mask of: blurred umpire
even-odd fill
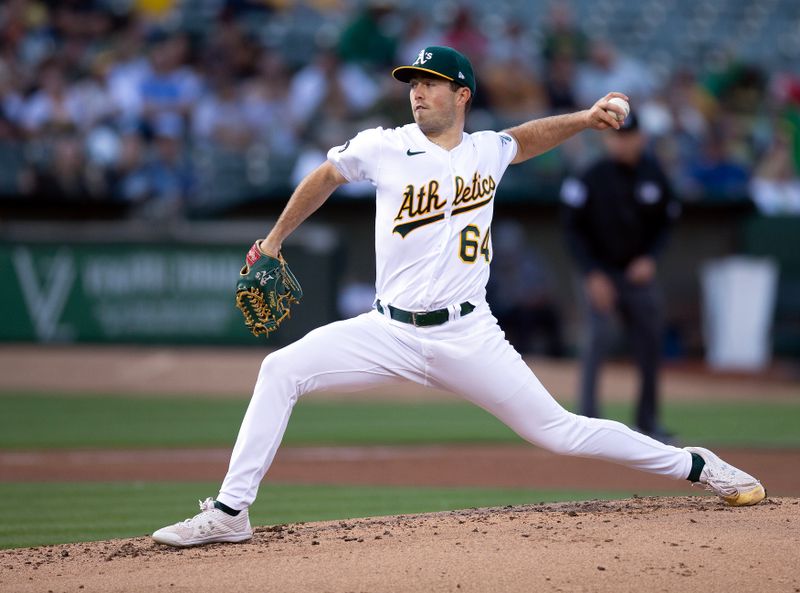
[[[579,268],[586,302],[586,333],[582,354],[582,372],[579,414],[598,417],[596,390],[598,372],[612,345],[613,314],[617,313],[625,327],[640,376],[640,390],[635,422],[637,430],[661,440],[673,440],[659,423],[657,398],[662,328],[661,296],[656,285],[656,258],[664,246],[671,226],[680,214],[680,206],[661,167],[653,156],[646,152],[646,139],[640,130],[637,116],[631,112],[619,132],[603,135],[608,154],[588,168],[580,178],[568,178],[562,186],[563,218],[568,246]]]

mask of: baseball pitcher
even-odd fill
[[[559,406],[507,340],[484,299],[492,253],[491,226],[496,190],[507,167],[542,154],[584,129],[616,131],[625,112],[609,99],[627,99],[623,93],[610,92],[587,110],[529,121],[503,132],[464,133],[465,117],[477,86],[467,57],[448,47],[432,46],[421,50],[414,64],[394,69],[392,77],[407,84],[414,123],[393,129],[371,128],[329,151],[326,161],[299,184],[272,230],[248,254],[237,298],[254,333],[271,331],[287,314],[286,308],[301,296],[299,285],[280,256],[282,242],[342,184],[368,180],[376,187],[375,251],[376,255],[376,297],[373,311],[322,327],[265,357],[218,496],[201,502],[201,512],[192,518],[155,531],[154,541],[174,546],[243,541],[253,536],[247,512],[275,455],[295,404],[304,394],[315,391],[355,391],[407,381],[456,393],[492,413],[527,441],[555,453],[602,459],[645,471],[705,485],[733,506],[757,504],[766,494],[757,479],[729,465],[704,448],[673,448],[616,422],[574,415]],[[258,293],[268,275],[266,294]]]

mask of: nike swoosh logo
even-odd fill
[[[341,153],[345,151],[349,146],[350,142],[350,140],[348,140],[345,144],[338,152]]]
[[[425,153],[427,151],[412,151],[409,149],[408,149],[406,154],[408,155],[406,156],[412,156]]]

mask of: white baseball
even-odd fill
[[[606,111],[616,117],[618,121],[622,121],[626,118],[630,111],[630,107],[627,101],[621,98],[617,97],[612,97],[607,103],[612,104],[622,108],[624,112],[624,116],[621,116],[616,112],[609,110]]]

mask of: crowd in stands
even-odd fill
[[[527,119],[584,108],[611,89],[625,91],[683,200],[753,200],[764,214],[800,213],[800,76],[761,64],[741,63],[734,54],[711,65],[702,62],[679,64],[665,73],[622,51],[607,39],[590,37],[564,2],[540,9],[544,24],[535,36],[526,29],[527,18],[488,19],[465,5],[437,3],[426,12],[378,0],[346,8],[335,2],[294,3],[235,0],[202,1],[203,10],[187,18],[186,0],[5,0],[0,7],[0,198],[21,200],[110,201],[128,205],[131,215],[153,219],[216,211],[240,201],[281,196],[325,157],[325,152],[365,127],[401,125],[411,121],[406,88],[388,76],[392,66],[413,61],[422,46],[438,44],[456,47],[472,59],[479,82],[467,128],[500,129]],[[594,158],[599,145],[589,132],[517,171],[509,171],[508,184],[533,199],[550,199],[560,178]]]

